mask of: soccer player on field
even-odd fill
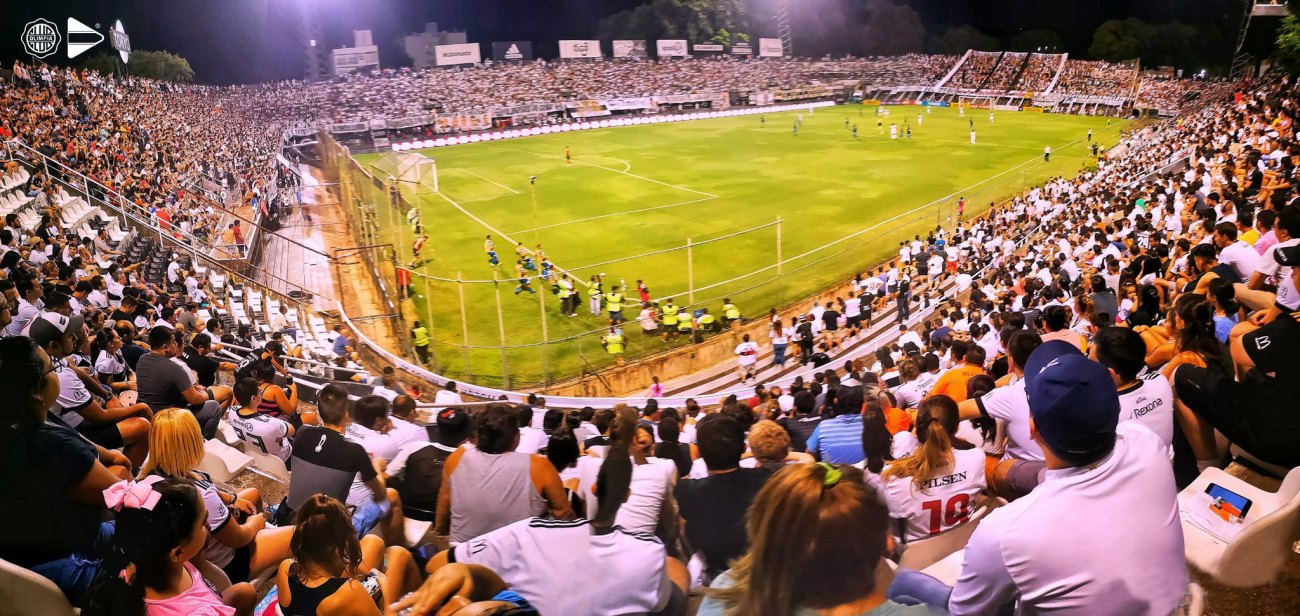
[[[975,145],[976,143],[976,131],[972,130],[970,132],[970,141],[971,145]]]
[[[535,294],[536,292],[531,286],[528,270],[524,265],[521,258],[517,263],[516,268],[519,284],[513,292],[517,295],[523,291]]]
[[[571,165],[571,154],[570,150],[567,145],[565,148],[565,154],[564,152],[565,157],[566,165]]]
[[[429,238],[429,236],[423,234],[414,239],[412,250],[412,259],[410,262],[409,267],[413,267],[420,256],[420,251]]]
[[[491,235],[489,234],[485,238],[484,247],[485,253],[490,253],[494,252],[495,245]]]

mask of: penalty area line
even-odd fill
[[[677,185],[624,171],[592,163],[576,160],[571,160],[573,164],[596,168],[620,174],[672,188],[701,195],[710,198],[719,198],[719,196],[711,193],[690,188],[685,186]],[[559,160],[564,160],[559,156],[549,155],[518,149],[512,149],[512,151],[533,155],[538,157]],[[621,161],[630,169],[631,165],[625,161]]]
[[[636,209],[599,215],[552,224],[529,229],[520,230],[515,232],[521,234],[533,232],[567,225],[592,221],[600,219],[609,218],[657,210],[679,207],[701,202],[708,201],[719,198],[715,196],[707,196],[696,199],[664,205]]]

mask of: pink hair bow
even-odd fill
[[[124,480],[114,484],[103,491],[106,506],[110,509],[120,512],[123,508],[134,509],[152,510],[161,498],[161,494],[152,488],[153,484],[163,480],[160,476],[153,475],[139,481]]]

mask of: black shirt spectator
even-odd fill
[[[191,345],[187,345],[182,356],[183,360],[190,369],[196,372],[199,384],[205,387],[210,387],[216,384],[216,375],[222,363],[201,353]]]

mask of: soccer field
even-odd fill
[[[516,294],[514,241],[543,246],[552,263],[582,279],[604,271],[605,286],[645,279],[653,297],[721,313],[722,298],[730,297],[749,318],[785,306],[880,262],[895,253],[899,241],[950,222],[958,197],[966,196],[969,216],[1050,177],[1075,174],[1089,164],[1087,131],[1102,145],[1116,144],[1124,122],[1105,118],[1007,112],[968,110],[964,118],[953,108],[891,107],[878,128],[875,107],[848,105],[820,109],[574,132],[426,150],[421,152],[436,160],[440,190],[416,195],[429,240],[420,257],[414,279],[407,315],[431,326],[436,369],[444,374],[488,385],[531,386],[613,364],[598,342],[606,319],[588,314],[585,292],[576,319],[559,315],[559,299],[535,278],[532,287],[545,296]],[[401,213],[383,205],[377,218],[403,264],[411,260],[412,230]],[[624,309],[628,359],[666,349],[671,345],[640,335],[635,301]],[[510,349],[503,355],[492,269],[481,247],[488,232],[496,241],[504,339]],[[380,154],[356,156],[362,164],[372,164]],[[900,139],[889,139],[889,124],[898,124]],[[1052,148],[1051,162],[1043,162],[1044,145]],[[970,120],[977,134],[976,145],[970,144]],[[460,292],[464,290],[465,322],[461,319]],[[905,122],[913,129],[910,141],[903,135]],[[456,285],[457,275],[472,283]]]

